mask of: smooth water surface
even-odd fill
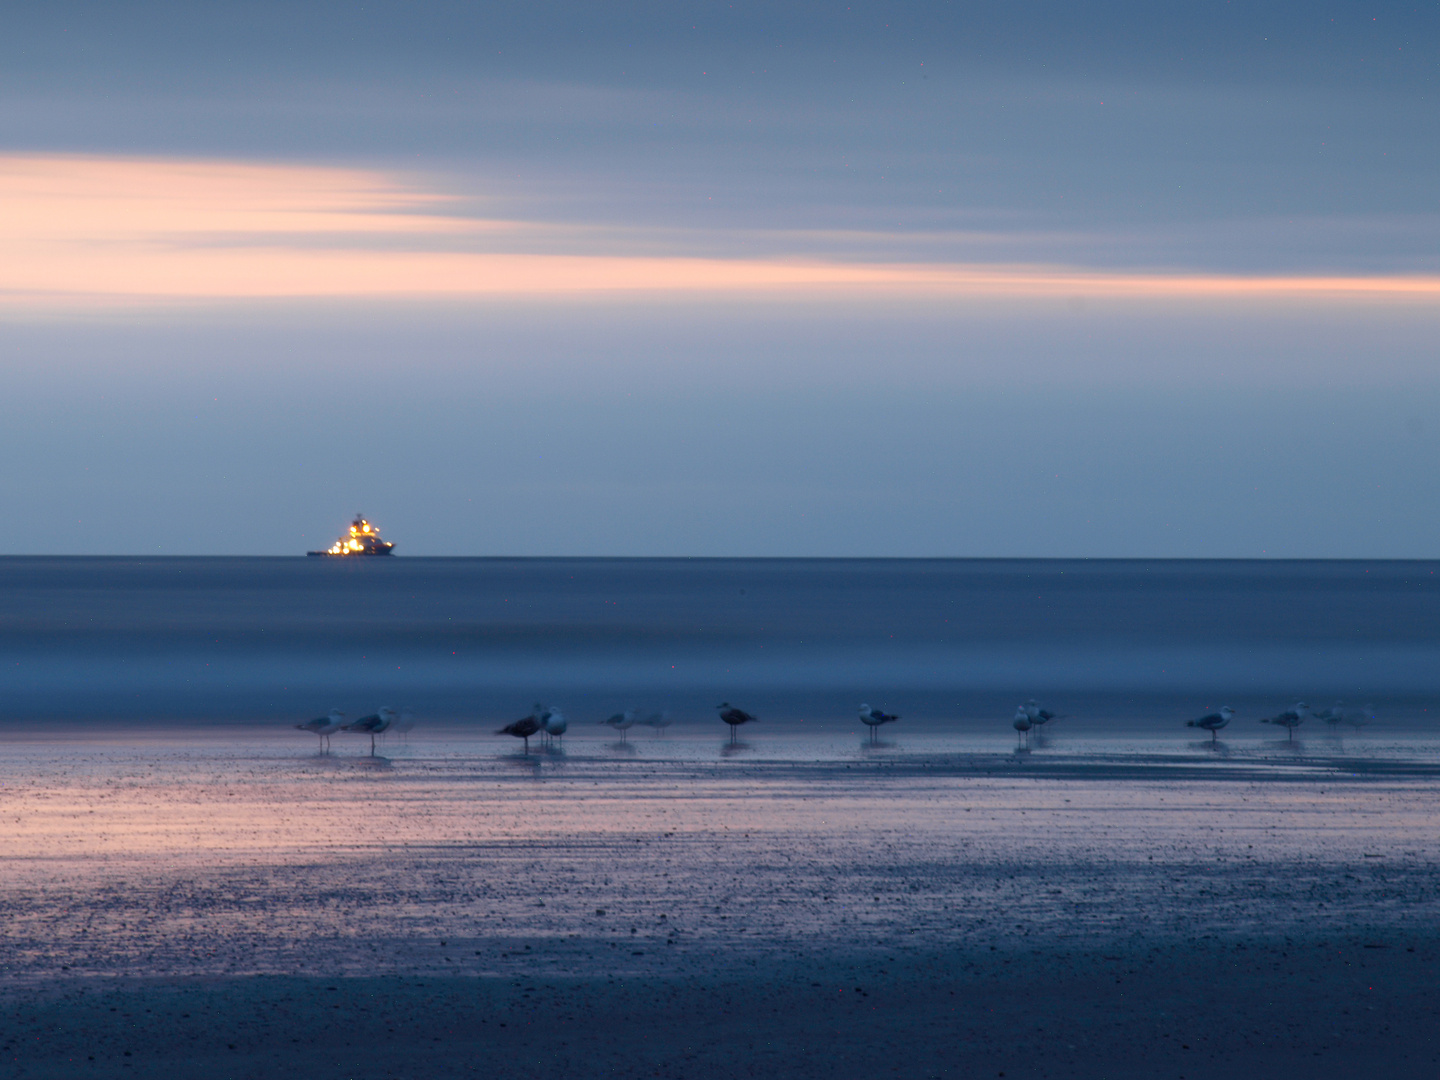
[[[0,558],[0,662],[10,718],[281,721],[340,708],[353,715],[402,703],[429,720],[514,718],[538,699],[562,705],[574,723],[626,708],[669,709],[677,724],[713,722],[715,703],[731,699],[773,723],[850,718],[861,700],[920,721],[991,726],[1032,695],[1065,715],[1090,722],[1172,723],[1227,702],[1242,712],[1235,729],[1303,698],[1318,709],[1338,700],[1369,705],[1393,728],[1426,721],[1440,680],[1440,601],[1434,563],[949,560],[781,560],[89,558]]]

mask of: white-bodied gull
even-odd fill
[[[1052,712],[1040,707],[1035,699],[1030,699],[1021,707],[1026,714],[1033,728],[1038,731],[1044,725],[1060,717]]]
[[[1346,713],[1343,701],[1337,700],[1333,706],[1312,712],[1312,717],[1323,721],[1333,729],[1345,719]]]
[[[318,717],[304,723],[295,725],[296,729],[309,731],[316,734],[319,738],[319,745],[322,753],[329,745],[329,738],[333,733],[341,728],[345,714],[333,708],[328,715],[323,717]]]
[[[1360,710],[1351,710],[1346,717],[1346,722],[1357,731],[1371,723],[1375,718],[1375,710],[1373,705],[1367,703]]]
[[[1272,724],[1286,728],[1288,741],[1293,741],[1293,731],[1309,716],[1309,707],[1303,702],[1297,702],[1292,708],[1273,717],[1263,718],[1259,722]]]
[[[867,704],[862,704],[859,709],[859,719],[870,728],[870,742],[878,741],[878,728],[884,724],[898,721],[901,717],[893,714],[889,714],[877,709],[873,709]]]
[[[1012,721],[1012,725],[1017,732],[1017,749],[1021,748],[1023,744],[1028,738],[1028,734],[1033,726],[1028,713],[1024,706],[1019,706]]]
[[[551,712],[550,707],[536,701],[532,706],[531,716],[536,720],[539,726],[539,734],[543,746],[548,742],[548,733],[546,729],[546,721]]]
[[[394,710],[387,706],[379,709],[377,713],[360,718],[343,728],[347,732],[369,734],[371,739],[370,756],[375,756],[375,738],[390,728],[396,717]]]
[[[654,729],[660,732],[669,727],[673,722],[669,714],[668,709],[649,715],[639,722],[643,725]]]
[[[553,742],[557,738],[562,737],[568,728],[568,722],[560,710],[552,706],[546,708],[539,714],[539,718],[542,730],[549,741]]]
[[[1212,745],[1216,744],[1218,731],[1226,727],[1234,715],[1234,710],[1226,704],[1218,712],[1208,714],[1199,718],[1187,721],[1186,726],[1198,728],[1209,731],[1212,735]]]
[[[621,712],[597,722],[601,725],[608,726],[621,733],[621,742],[628,741],[626,733],[635,724],[637,715],[635,709],[629,708]]]

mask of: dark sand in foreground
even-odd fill
[[[464,1076],[563,1077],[1235,1077],[1432,1077],[1440,1073],[1440,1014],[1435,941],[1407,945],[1348,942],[1191,943],[1115,952],[969,952],[813,959],[677,978],[360,977],[330,980],[275,977],[105,982],[62,981],[4,998],[5,1064],[18,1077],[441,1077]]]
[[[438,750],[379,765],[260,753],[254,746],[196,748],[164,742],[126,747],[9,745],[1,776],[0,1074],[21,1077],[681,1077],[806,1076],[1006,1077],[1433,1076],[1440,1074],[1440,894],[1435,831],[1440,788],[1429,768],[1367,767],[1336,757],[1212,767],[1207,759],[1052,763],[978,755],[818,762],[609,760],[602,754],[532,761]]]

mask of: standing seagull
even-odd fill
[[[720,710],[720,719],[730,726],[732,743],[737,741],[738,726],[751,722],[758,722],[758,718],[741,709],[733,707],[727,702],[723,702],[716,708]]]
[[[601,725],[609,726],[621,733],[621,742],[628,742],[627,731],[636,723],[636,711],[632,707],[598,722]]]
[[[1023,742],[1028,739],[1028,733],[1031,729],[1032,723],[1027,711],[1023,706],[1019,706],[1011,724],[1017,732],[1017,750],[1022,748]]]
[[[396,715],[394,710],[388,707],[382,707],[377,713],[362,717],[342,729],[349,732],[370,734],[371,744],[370,756],[375,757],[375,737],[389,728],[394,721]]]
[[[1337,727],[1339,723],[1343,721],[1346,712],[1343,701],[1337,700],[1333,706],[1316,711],[1312,714],[1313,718],[1322,720],[1333,729]]]
[[[541,730],[540,720],[532,714],[505,726],[497,731],[497,734],[504,734],[522,738],[524,742],[524,752],[528,755],[528,738],[534,735]]]
[[[870,729],[870,739],[872,743],[878,741],[878,730],[879,726],[900,720],[900,716],[886,713],[880,710],[874,710],[867,704],[861,704],[859,711],[859,717]]]
[[[552,707],[548,707],[538,716],[542,730],[552,744],[556,738],[563,736],[568,728],[568,722],[559,709]]]
[[[1040,728],[1051,721],[1059,718],[1056,714],[1040,707],[1035,699],[1029,699],[1022,708],[1034,729],[1039,733]]]
[[[538,722],[542,745],[545,745],[548,741],[547,721],[552,712],[551,708],[537,701],[532,707],[531,716]]]
[[[673,721],[669,714],[668,709],[656,713],[652,713],[640,722],[642,724],[663,733],[664,729],[669,727]]]
[[[1375,718],[1375,711],[1373,705],[1367,703],[1359,710],[1351,710],[1346,717],[1346,722],[1357,731],[1366,726]]]
[[[1293,741],[1293,731],[1309,716],[1309,707],[1303,702],[1298,702],[1290,709],[1270,718],[1263,718],[1260,722],[1273,724],[1287,728],[1288,741]]]
[[[344,713],[333,708],[327,716],[313,719],[304,723],[295,725],[297,729],[310,731],[319,737],[319,743],[322,753],[328,748],[330,736],[342,727]]]
[[[1234,710],[1229,705],[1221,707],[1218,713],[1212,713],[1186,722],[1186,726],[1199,728],[1209,731],[1212,735],[1212,746],[1216,745],[1218,731],[1228,725],[1234,714]]]

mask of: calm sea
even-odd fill
[[[437,721],[514,717],[538,699],[562,704],[573,718],[631,707],[669,709],[677,724],[714,721],[716,701],[731,700],[778,722],[852,715],[860,700],[901,713],[914,723],[993,723],[1029,696],[1067,714],[1120,724],[1164,723],[1225,703],[1252,710],[1279,709],[1294,701],[1372,703],[1397,723],[1424,721],[1440,691],[1440,562],[562,559],[50,558],[0,558],[0,660],[6,717],[12,721],[70,718],[126,721],[273,720],[305,718],[338,706],[353,715],[390,703]]]

